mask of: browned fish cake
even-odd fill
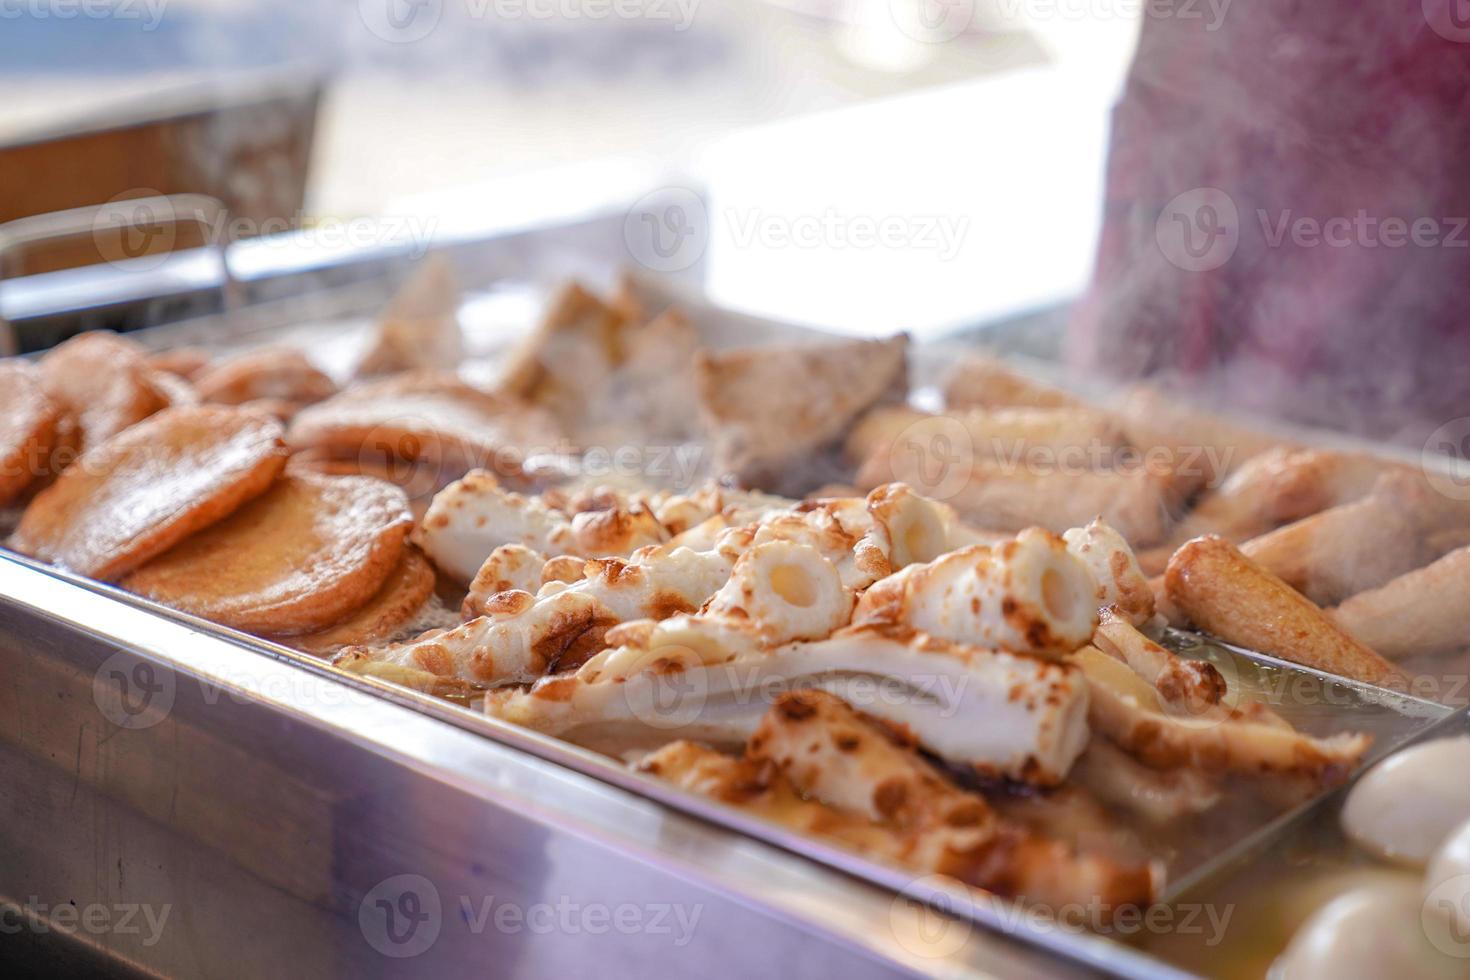
[[[193,378],[210,365],[213,358],[209,351],[199,347],[181,347],[154,353],[148,357],[148,364],[156,370],[166,372],[188,380]]]
[[[278,480],[267,492],[216,524],[192,536],[121,580],[122,587],[152,600],[242,631],[282,636],[327,629],[370,601],[400,561],[411,522],[402,490],[380,480],[358,477],[327,477],[295,473]]]
[[[822,469],[816,457],[842,440],[856,419],[876,405],[903,403],[908,392],[907,336],[899,335],[883,340],[854,340],[807,346],[784,345],[700,352],[695,362],[699,407],[714,449],[714,469],[717,475],[732,474],[743,486],[797,495],[819,484]]]
[[[96,446],[126,428],[170,405],[170,396],[157,384],[157,376],[138,345],[111,332],[98,331],[80,334],[49,351],[38,363],[46,390],[77,418],[81,431],[81,446],[83,450]]]
[[[0,363],[0,507],[14,500],[46,471],[50,455],[59,437],[59,426],[63,418],[63,410],[59,403],[47,395],[36,370],[24,361]]]
[[[287,423],[306,405],[282,399],[265,398],[255,399],[240,403],[239,407],[265,413]]]
[[[324,655],[350,645],[369,645],[389,641],[419,614],[434,592],[436,577],[433,567],[417,548],[407,545],[397,566],[377,593],[362,607],[337,624],[323,631],[298,636],[284,641],[289,645],[305,652]]]
[[[270,486],[286,463],[280,424],[264,416],[227,407],[170,408],[85,452],[30,503],[10,544],[17,550],[95,578],[112,581],[172,547],[188,535],[223,518]]]
[[[207,368],[193,380],[201,399],[206,402],[235,405],[261,400],[307,404],[321,401],[337,393],[337,385],[298,349],[287,347],[269,347],[236,355]]]
[[[405,492],[414,521],[421,522],[434,496],[453,480],[441,479],[436,467],[399,459],[364,455],[343,459],[333,458],[315,449],[293,453],[288,464],[288,472],[300,471],[333,476],[362,476],[380,479],[400,487]]]
[[[295,450],[312,449],[334,459],[358,458],[375,462],[399,460],[425,464],[447,483],[476,467],[492,470],[499,476],[514,479],[521,474],[530,451],[551,452],[564,446],[559,429],[546,413],[506,396],[492,395],[463,383],[456,375],[433,372],[416,372],[358,385],[326,401],[305,408],[294,417],[287,438]]]
[[[153,385],[167,401],[169,407],[199,404],[201,400],[196,390],[191,383],[175,373],[155,369],[151,370],[149,378]]]

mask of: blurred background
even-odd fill
[[[121,198],[196,192],[222,201],[229,217],[167,233],[173,246],[199,235],[243,239],[307,228],[290,239],[295,252],[340,251],[349,237],[360,246],[418,246],[626,203],[661,189],[696,189],[703,211],[693,216],[703,287],[717,303],[854,333],[939,330],[1047,307],[1080,291],[1089,273],[1101,203],[1108,116],[1136,42],[1140,3],[1037,0],[334,0],[0,0],[0,222]],[[0,257],[0,277],[50,271],[85,259],[74,243],[30,245]],[[278,249],[236,256],[241,277],[290,260]],[[29,310],[30,294],[10,297],[12,319]]]

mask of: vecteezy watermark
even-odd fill
[[[611,903],[581,901],[565,895],[549,901],[525,902],[508,901],[491,894],[454,896],[450,906],[454,914],[446,921],[444,899],[432,880],[417,874],[400,874],[385,879],[367,891],[359,905],[358,920],[363,937],[378,953],[395,958],[416,957],[431,948],[445,929],[461,925],[473,936],[493,932],[505,935],[603,935],[612,934],[666,937],[673,948],[685,948],[692,940],[703,912],[703,904],[654,902],[642,903],[627,902]]]
[[[834,689],[852,708],[883,716],[905,706],[921,705],[937,719],[952,719],[964,704],[964,696],[971,679],[968,674],[905,672],[902,676],[846,670],[838,681],[828,677],[786,676],[757,661],[707,664],[689,647],[674,643],[664,643],[636,653],[626,666],[621,691],[629,714],[650,728],[665,730],[682,729],[698,723],[711,700],[717,701],[721,712],[744,706],[762,710],[786,693],[810,689]]]
[[[1214,948],[1225,940],[1235,909],[1234,904],[1192,903],[1120,904],[1095,898],[1047,907],[1019,905],[1001,906],[1001,916],[1024,918],[1029,929],[1044,932],[1060,932],[1072,934],[1095,934],[1128,937],[1143,935],[1174,935],[1197,936],[1205,946]]]
[[[79,904],[74,901],[46,903],[37,896],[30,896],[23,905],[0,904],[0,936],[14,935],[24,932],[43,933],[56,932],[68,935],[82,933],[92,936],[141,936],[141,946],[152,947],[159,942],[172,910],[172,904],[124,903],[93,903]]]
[[[300,213],[262,218],[232,216],[223,210],[199,211],[181,210],[177,199],[148,188],[136,188],[116,196],[100,208],[93,219],[92,236],[102,258],[112,264],[126,263],[131,269],[148,269],[160,266],[179,242],[180,229],[187,226],[197,230],[206,245],[220,246],[249,237],[265,248],[319,247],[323,249],[388,247],[405,250],[410,258],[420,258],[431,245],[439,220],[433,216],[395,215],[351,218],[313,217]]]
[[[770,213],[758,208],[732,209],[725,214],[732,244],[743,249],[758,246],[772,250],[786,248],[844,250],[901,249],[934,251],[942,261],[950,261],[958,252],[969,229],[969,217],[964,215],[849,215],[830,208],[819,214],[788,214]]]
[[[151,32],[161,23],[170,0],[0,0],[0,20],[30,19],[37,20],[99,20],[138,21],[142,31]]]
[[[292,670],[242,676],[226,682],[202,677],[194,680],[125,652],[118,652],[104,661],[93,676],[93,699],[101,714],[115,726],[129,730],[148,729],[167,719],[183,691],[194,692],[188,685],[197,683],[197,699],[190,700],[208,709],[225,701],[241,704],[266,702],[324,706],[374,705],[380,703],[378,696],[368,690],[331,683],[307,673]]]
[[[1032,438],[1023,432],[1004,435],[986,431],[987,422],[968,422],[964,414],[934,414],[916,418],[886,444],[886,456],[877,456],[864,467],[868,478],[907,483],[923,496],[940,500],[950,500],[968,486],[978,470],[995,477],[1036,476],[1113,476],[1124,479],[1142,474],[1211,480],[1228,470],[1237,453],[1236,447],[1225,445],[1120,446],[1117,441],[1080,431],[1073,437],[1055,434]]]
[[[685,270],[696,264],[704,255],[709,243],[710,227],[708,211],[702,198],[691,189],[680,187],[668,187],[653,191],[639,199],[627,212],[624,222],[624,240],[631,256],[640,264],[653,271],[667,273]]]
[[[438,25],[443,15],[444,0],[358,0],[358,16],[365,28],[377,38],[390,43],[400,44],[417,42],[427,37]]]
[[[1109,21],[1162,20],[1201,21],[1206,32],[1219,31],[1234,0],[997,0],[998,12],[1009,20],[1032,21],[1103,22]]]
[[[1470,216],[1417,216],[1377,215],[1362,207],[1350,215],[1302,215],[1289,208],[1274,210],[1257,208],[1249,228],[1243,227],[1236,202],[1219,188],[1194,188],[1173,198],[1161,211],[1155,225],[1156,242],[1162,254],[1172,264],[1185,271],[1204,272],[1220,268],[1235,255],[1245,232],[1259,233],[1259,243],[1263,248],[1334,249],[1470,248]]]
[[[701,0],[447,0],[452,19],[456,16],[473,20],[551,22],[600,21],[617,20],[668,23],[676,33],[686,31],[692,25]],[[359,17],[366,29],[381,40],[397,44],[419,42],[434,32],[445,18],[446,0],[358,0]]]
[[[92,687],[94,702],[103,716],[117,727],[129,730],[140,730],[150,728],[164,720],[172,709],[176,695],[177,681],[174,672],[156,666],[128,652],[121,651],[107,658],[94,674]]]
[[[1470,958],[1470,874],[1459,874],[1438,883],[1425,895],[1420,914],[1421,926],[1425,936],[1436,949],[1448,956],[1461,959]]]
[[[1421,468],[1428,482],[1436,491],[1450,499],[1463,501],[1470,500],[1470,416],[1462,416],[1439,426],[1427,439],[1421,451]]]
[[[921,495],[938,500],[949,500],[964,489],[975,471],[976,457],[974,442],[969,429],[956,417],[941,414],[922,418],[907,426],[891,444],[888,451],[888,473],[893,479],[907,483]]]
[[[1426,217],[1376,216],[1361,208],[1352,216],[1343,215],[1324,217],[1295,214],[1290,208],[1273,213],[1259,208],[1256,213],[1264,240],[1269,247],[1278,248],[1287,243],[1299,248],[1378,248],[1395,249],[1408,247],[1425,248],[1470,248],[1470,235],[1466,234],[1470,217]]]
[[[902,34],[916,41],[934,44],[948,42],[967,32],[975,17],[977,4],[976,0],[888,0],[888,12],[893,24]]]
[[[912,955],[928,959],[941,959],[955,956],[969,941],[973,927],[965,911],[966,902],[956,890],[962,887],[954,880],[942,875],[932,874],[913,880],[907,889],[890,903],[889,929],[898,944]]]
[[[98,209],[93,219],[92,236],[101,257],[110,264],[126,263],[133,269],[144,271],[161,266],[177,243],[180,218],[170,198],[151,188],[137,188],[115,196]]]
[[[623,684],[622,692],[629,714],[647,727],[660,730],[686,729],[700,718],[709,699],[712,668],[701,667],[699,658],[692,649],[678,644],[667,644],[637,653],[625,674],[631,680]]]
[[[846,214],[831,207],[820,213],[785,213],[756,208],[729,208],[718,214],[720,231],[736,249],[919,250],[932,251],[944,262],[956,257],[969,230],[969,216],[940,214],[886,215]],[[705,254],[714,233],[706,204],[695,192],[680,186],[653,191],[636,202],[625,216],[624,239],[632,258],[653,271],[672,272],[690,268]]]
[[[587,478],[610,478],[641,477],[658,480],[675,490],[691,489],[703,467],[706,447],[692,442],[666,445],[626,445],[614,447],[590,446],[583,448],[576,462],[577,474]]]
[[[1435,33],[1446,40],[1458,43],[1470,43],[1470,0],[1421,0],[1422,9],[1426,21]]]
[[[970,919],[973,905],[983,905],[988,912],[998,916],[1016,932],[1112,935],[1126,937],[1142,935],[1173,935],[1196,936],[1209,948],[1224,942],[1235,908],[1233,904],[1190,903],[1120,904],[1095,897],[1051,906],[1007,900],[975,891],[967,897],[965,887],[942,875],[928,875],[914,880],[890,905],[890,930],[900,945],[911,954],[927,958],[949,958],[964,948],[973,930]]]
[[[528,20],[535,21],[603,21],[613,19],[635,21],[660,21],[669,23],[676,32],[686,31],[692,23],[702,0],[462,0],[471,17],[480,18],[492,17],[504,21]]]
[[[646,935],[666,937],[673,948],[683,948],[691,942],[703,913],[703,903],[631,902],[610,903],[577,901],[562,895],[554,901],[519,903],[499,900],[493,895],[459,896],[460,917],[472,933],[479,934],[489,929],[501,934],[564,935]]]
[[[1203,187],[1187,191],[1170,200],[1160,212],[1155,225],[1156,244],[1167,261],[1184,271],[1203,272],[1220,268],[1235,254],[1240,238],[1239,216],[1235,203],[1227,193],[1217,188]]]
[[[381,881],[366,893],[359,905],[358,918],[360,931],[368,943],[381,954],[394,958],[406,958],[419,955],[433,946],[443,925],[442,903],[438,889],[427,877],[415,874],[399,874]]]

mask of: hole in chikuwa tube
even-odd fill
[[[816,589],[808,573],[797,565],[783,564],[773,569],[770,578],[772,588],[785,602],[798,607],[810,607],[816,600]]]

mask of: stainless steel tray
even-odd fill
[[[101,961],[155,973],[224,974],[289,969],[296,975],[475,973],[527,975],[595,967],[608,976],[770,971],[822,975],[1183,975],[1146,953],[865,859],[628,770],[611,760],[429,696],[338,670],[314,658],[151,605],[137,598],[6,553],[0,556],[0,717],[0,776],[7,787],[0,852],[0,895],[20,929],[0,936],[31,963]],[[1261,668],[1309,676],[1357,706],[1350,723],[1376,729],[1378,753],[1433,726],[1447,709],[1213,646],[1195,652],[1238,659],[1237,674]],[[307,320],[334,310],[318,296],[309,316],[295,299],[230,316],[230,343],[244,345],[297,332],[349,346],[362,321]],[[1291,816],[1201,859],[1177,885],[1198,885],[1213,869],[1254,851],[1300,815]],[[720,344],[786,334],[782,327],[699,307],[696,321],[716,322]],[[172,325],[140,335],[145,343],[218,342],[219,320]],[[67,933],[53,927],[72,902],[94,918]]]

